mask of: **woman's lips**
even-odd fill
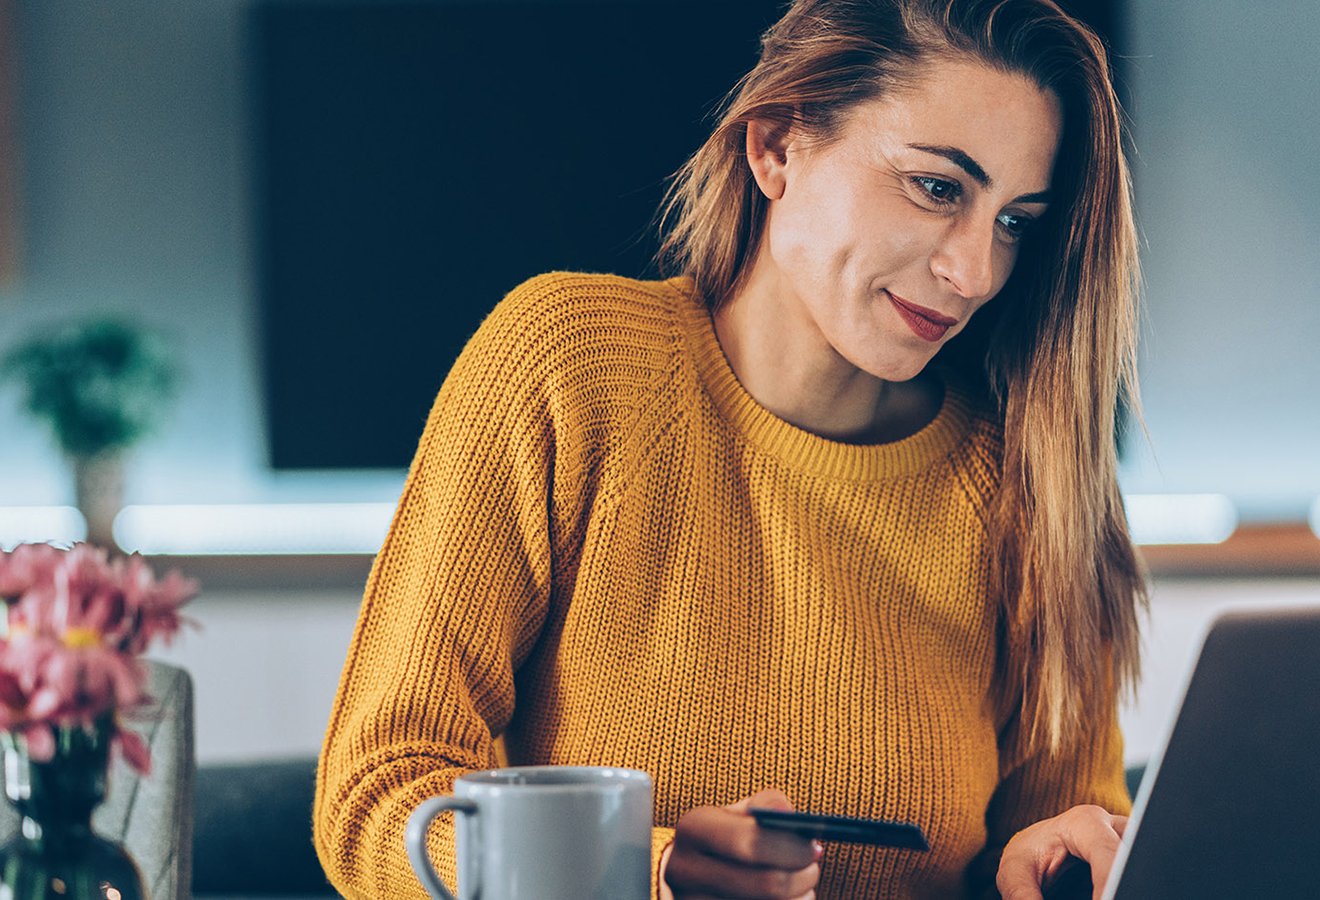
[[[929,342],[939,341],[958,320],[941,314],[933,310],[912,304],[885,290],[887,296],[900,316],[914,333],[920,338]]]

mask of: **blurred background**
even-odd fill
[[[651,249],[647,229],[666,176],[702,138],[713,103],[754,58],[758,34],[780,7],[770,2],[372,2],[335,0],[0,0],[0,353],[52,324],[110,312],[157,334],[177,353],[179,385],[157,427],[124,455],[117,540],[203,580],[192,614],[203,625],[165,655],[193,672],[198,692],[198,753],[202,763],[307,756],[317,751],[370,559],[384,532],[430,401],[456,351],[492,303],[524,277],[552,267],[642,272]],[[1148,433],[1125,436],[1123,490],[1155,579],[1146,682],[1124,714],[1131,760],[1145,759],[1161,737],[1208,616],[1227,605],[1320,603],[1320,354],[1320,173],[1312,151],[1320,131],[1320,6],[1311,0],[1119,0],[1072,4],[1104,32],[1115,51],[1130,123],[1145,272],[1142,383]],[[82,535],[69,464],[11,384],[0,384],[0,543]]]

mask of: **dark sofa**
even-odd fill
[[[309,757],[238,764],[203,765],[197,769],[195,784],[192,887],[195,897],[335,897],[336,893],[326,880],[313,848],[311,820],[316,761]]]

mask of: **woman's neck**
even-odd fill
[[[825,438],[850,443],[886,443],[906,438],[928,424],[939,411],[943,390],[937,379],[924,375],[907,382],[887,382],[857,368],[834,349],[799,304],[783,301],[783,293],[752,281],[720,308],[714,317],[716,335],[729,364],[745,390],[763,407],[788,423]]]

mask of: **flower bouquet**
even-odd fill
[[[183,624],[180,607],[197,593],[197,584],[174,571],[159,580],[140,555],[110,558],[104,550],[85,543],[65,549],[45,544],[21,544],[9,552],[0,550],[0,597],[6,605],[0,621],[0,742],[5,758],[5,794],[23,818],[20,834],[0,851],[0,896],[32,898],[60,895],[85,885],[89,896],[109,896],[104,885],[112,885],[123,900],[140,894],[140,878],[122,848],[93,834],[90,814],[105,798],[107,766],[113,749],[136,771],[145,775],[151,766],[147,745],[122,723],[148,706],[147,671],[142,655],[157,640],[170,641]]]

